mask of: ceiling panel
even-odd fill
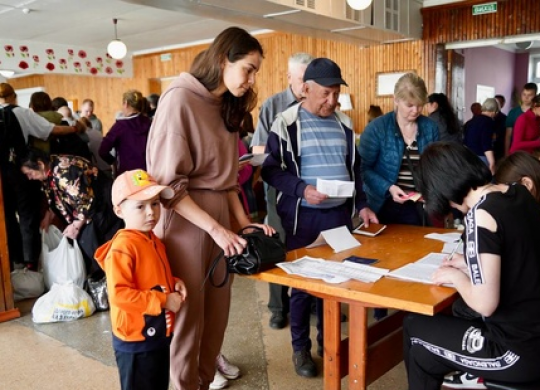
[[[354,31],[332,34],[328,30],[348,27],[351,23],[343,20],[339,22],[324,20],[319,16],[304,12],[286,17],[277,17],[262,20],[261,15],[283,11],[292,7],[260,0],[89,0],[0,0],[0,45],[3,40],[37,42],[78,46],[102,50],[114,36],[113,17],[118,19],[118,37],[125,42],[130,52],[148,51],[169,46],[181,45],[214,38],[223,29],[234,24],[253,32],[262,29],[273,29],[311,35],[315,37],[331,39],[350,39],[352,43],[359,43],[360,31]],[[379,40],[386,35],[372,31],[369,39]],[[295,26],[307,17],[314,22],[309,26]],[[236,14],[236,19],[222,20],[225,11]],[[322,23],[326,23],[328,28],[319,30],[309,27],[318,26]],[[32,11],[26,15],[21,11],[26,7]],[[158,5],[168,5],[162,9],[154,8]],[[231,11],[233,9],[243,12]]]

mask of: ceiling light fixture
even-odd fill
[[[15,71],[11,70],[7,70],[4,69],[0,70],[0,75],[6,78],[8,78],[12,77],[15,73]]]
[[[125,57],[127,53],[127,48],[125,44],[117,37],[117,20],[115,17],[113,20],[115,35],[115,39],[110,42],[107,47],[107,51],[110,56],[115,59],[121,59]]]
[[[370,6],[372,2],[372,0],[347,0],[347,4],[352,8],[356,10],[364,10]]]

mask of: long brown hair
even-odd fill
[[[230,27],[220,33],[215,39],[208,49],[198,54],[191,67],[190,73],[210,91],[212,91],[218,88],[223,79],[223,70],[222,66],[225,60],[233,63],[244,58],[248,53],[257,52],[263,57],[263,50],[259,41],[243,29],[236,27]],[[257,101],[257,94],[251,87],[242,97],[236,97],[227,90],[222,98],[221,115],[228,131],[233,132],[238,131],[242,121],[246,112],[250,112],[256,105]]]
[[[523,151],[518,151],[501,160],[497,167],[494,179],[498,183],[504,184],[519,183],[524,177],[528,177],[533,182],[533,188],[531,192],[536,201],[540,203],[540,161],[528,153]]]

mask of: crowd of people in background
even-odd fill
[[[445,376],[455,370],[497,380],[501,372],[453,364],[447,356],[458,352],[472,359],[504,359],[514,381],[538,380],[537,368],[530,362],[538,361],[540,330],[540,269],[536,264],[540,249],[531,233],[540,222],[539,194],[540,182],[540,99],[535,83],[524,84],[519,103],[504,116],[505,97],[499,95],[471,105],[472,118],[462,125],[446,94],[428,92],[423,78],[408,72],[395,83],[392,111],[384,113],[378,105],[369,105],[365,129],[339,110],[338,99],[341,88],[347,86],[338,64],[328,58],[315,58],[307,53],[295,53],[288,59],[287,88],[264,101],[254,129],[252,112],[258,101],[253,85],[265,54],[258,40],[239,27],[224,30],[160,96],[129,89],[119,99],[120,110],[112,127],[104,130],[92,99],[85,99],[76,113],[65,98],[37,92],[31,96],[29,109],[17,106],[17,96],[10,84],[0,83],[1,120],[21,132],[2,156],[2,179],[11,266],[37,269],[40,249],[39,229],[56,223],[70,239],[78,241],[91,279],[116,271],[107,261],[113,236],[117,245],[128,245],[130,234],[118,240],[116,234],[125,227],[147,233],[156,251],[153,262],[166,255],[169,265],[162,276],[174,298],[163,298],[156,315],[166,310],[176,313],[166,337],[170,345],[147,344],[149,349],[160,348],[159,361],[170,366],[170,379],[177,390],[222,389],[241,372],[221,354],[229,313],[231,282],[219,289],[203,281],[215,256],[242,254],[246,242],[235,230],[254,224],[269,235],[277,231],[289,251],[312,243],[322,230],[345,225],[351,230],[354,217],[370,223],[444,226],[450,212],[467,220],[466,241],[477,245],[476,252],[440,268],[435,275],[436,284],[454,283],[464,304],[479,315],[473,318],[440,315],[433,318],[411,315],[405,320],[404,353],[410,388],[438,389],[443,382],[449,387],[460,385],[461,373]],[[290,325],[293,367],[298,375],[311,378],[319,374],[311,354],[310,314],[317,315],[317,355],[324,356],[322,301],[299,289],[270,285],[270,327],[277,330]],[[126,350],[140,359],[145,344],[130,351],[130,342],[146,342],[135,337],[114,341],[123,390],[138,377],[133,362],[125,357]],[[356,193],[352,199],[332,199],[317,190],[317,178],[353,181]],[[461,338],[472,326],[486,342],[475,350],[461,348]],[[246,153],[268,153],[261,169],[237,161]],[[473,263],[485,270],[485,279],[471,281],[466,271]],[[160,389],[168,389],[168,370],[162,368],[145,374],[159,376]],[[509,263],[518,258],[528,275],[513,272]],[[135,219],[144,207],[152,217],[149,223]],[[388,311],[375,308],[375,320],[382,320]],[[128,182],[115,190],[112,182],[117,178]],[[143,197],[132,184],[150,189]],[[505,245],[519,241],[519,248],[507,250]],[[521,232],[496,235],[498,229]],[[99,263],[93,256],[100,247]],[[537,287],[518,289],[533,282]],[[139,246],[145,239],[136,234]],[[216,272],[225,272],[223,262]]]

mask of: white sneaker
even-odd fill
[[[444,388],[457,389],[488,389],[483,383],[483,379],[465,372],[455,372],[445,376],[443,383]]]
[[[228,380],[217,370],[216,370],[213,382],[209,385],[209,389],[212,390],[217,390],[224,389],[228,384]]]
[[[230,363],[223,354],[220,353],[216,359],[216,370],[224,377],[231,380],[236,379],[240,376],[240,368]]]

